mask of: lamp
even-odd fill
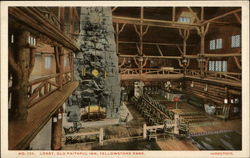
[[[204,88],[204,91],[208,91],[208,87],[207,84]]]
[[[192,81],[190,85],[190,87],[194,87],[194,82]]]
[[[62,118],[62,114],[60,112],[58,115],[58,120],[61,120]]]
[[[53,117],[53,122],[56,123],[57,121],[57,117]]]
[[[224,104],[228,104],[228,99],[224,99]]]

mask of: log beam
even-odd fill
[[[241,8],[237,9],[236,9],[223,14],[210,19],[208,20],[206,20],[201,24],[204,25],[211,22],[222,18],[229,15],[236,13],[241,11]]]
[[[124,17],[118,16],[113,16],[113,22],[116,23],[123,23],[135,25],[142,25],[151,26],[167,28],[179,28],[188,29],[192,29],[196,27],[201,26],[197,24],[187,23],[176,22],[163,20],[145,19],[146,18],[142,19],[142,23],[141,24],[141,19],[139,18]]]
[[[148,58],[163,59],[180,59],[183,57],[179,56],[145,56],[145,55],[142,57]],[[129,58],[135,58],[139,56],[135,55],[121,55],[118,57]]]
[[[236,56],[234,56],[234,59],[236,64],[238,68],[238,69],[242,70],[242,66],[241,66],[240,62]]]
[[[234,57],[241,56],[241,54],[239,53],[228,53],[226,54],[204,54],[205,57]]]
[[[116,52],[118,56],[119,54],[119,35],[123,30],[126,25],[127,24],[123,24],[121,28],[119,28],[119,23],[116,23],[115,35],[116,37]]]
[[[71,39],[63,34],[56,26],[49,21],[49,19],[44,16],[37,8],[31,7],[10,7],[8,12],[10,16],[18,20],[19,21],[24,23],[35,30],[36,30],[45,35],[53,40],[74,51],[79,51],[79,49]]]
[[[162,45],[167,46],[183,46],[183,44],[179,43],[178,44],[170,43],[165,43],[151,42],[142,42],[144,46],[145,45],[160,45],[164,46]],[[139,44],[139,42],[127,41],[119,41],[119,44]],[[192,47],[197,45],[190,44],[186,44],[186,46],[189,46]]]
[[[194,16],[198,23],[200,23],[200,20],[196,13],[195,13],[191,7],[188,7],[189,10],[192,15]]]
[[[234,15],[239,24],[241,24],[241,19],[237,13],[234,13]]]

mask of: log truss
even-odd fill
[[[140,71],[138,71],[139,74],[143,74],[145,73],[143,69],[146,65],[145,59],[169,59],[178,60],[179,65],[183,70],[183,75],[192,74],[193,77],[192,69],[191,71],[186,68],[190,65],[190,60],[194,59],[198,61],[198,66],[200,69],[198,74],[200,78],[208,77],[215,73],[216,79],[223,79],[235,81],[235,82],[240,81],[239,77],[233,77],[231,73],[221,75],[217,75],[217,72],[208,72],[208,63],[209,59],[222,57],[225,58],[233,58],[238,68],[241,70],[241,64],[238,58],[242,54],[237,52],[235,53],[217,54],[205,53],[205,37],[209,29],[210,23],[221,23],[218,20],[230,15],[234,15],[239,24],[241,24],[241,20],[239,15],[237,13],[241,11],[241,9],[236,9],[214,17],[205,21],[204,16],[204,7],[201,7],[200,11],[200,16],[199,18],[191,7],[187,7],[188,11],[195,17],[195,23],[181,23],[176,21],[176,9],[177,8],[173,7],[172,12],[172,21],[149,19],[144,19],[144,9],[145,8],[141,7],[140,14],[140,18],[123,17],[117,16],[113,16],[113,22],[116,24],[125,24],[134,25],[135,31],[139,37],[139,42],[116,41],[118,43],[135,44],[139,55],[131,55],[121,54],[118,56],[124,59],[120,67],[123,66],[126,61],[125,58],[133,58]],[[173,44],[163,43],[162,45],[169,46],[176,46],[181,55],[177,56],[170,56],[164,55],[159,43],[143,42],[143,37],[147,32],[150,26],[166,28],[174,28],[179,29],[179,33],[183,40],[183,44]],[[187,44],[187,40],[190,34],[190,30],[197,30],[197,34],[200,36],[201,40],[200,48],[200,52],[195,55],[189,55],[185,48],[188,46],[192,46]],[[147,44],[151,44],[156,46],[159,55],[143,55],[143,45]],[[241,84],[234,84],[238,86],[241,86]],[[146,26],[146,29],[143,29],[143,26]],[[117,6],[114,10],[118,9]]]

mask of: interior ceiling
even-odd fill
[[[149,27],[147,34],[143,38],[143,42],[167,43],[172,44],[182,44],[183,41],[179,33],[179,30],[175,28],[150,27]],[[172,21],[172,7],[144,7],[144,19],[152,19],[161,20]],[[113,16],[129,17],[136,18],[140,18],[140,7],[117,7],[113,12]],[[223,14],[228,12],[232,10],[239,9],[235,7],[204,7],[204,21]],[[119,35],[119,40],[122,41],[138,42],[139,38],[137,34],[133,25],[127,24],[124,29]],[[196,30],[191,30],[190,35],[187,41],[188,46],[186,51],[190,54],[195,54],[195,52],[199,46],[200,40],[200,36],[198,35]],[[210,24],[210,29],[208,33],[213,32],[212,29],[216,30],[216,27],[221,26],[238,24],[236,19],[233,14],[217,20],[216,19],[217,23]],[[121,43],[119,46],[119,52],[122,54],[132,54],[136,55],[137,51],[136,44],[127,44]],[[161,46],[162,51],[164,55],[179,55],[179,49],[175,46]],[[149,55],[159,55],[156,45],[144,45],[144,54]],[[176,20],[178,20],[178,16],[184,11],[189,11],[188,7],[176,7],[175,10]],[[201,7],[190,7],[197,15],[200,19],[201,13]],[[144,30],[145,30],[146,26],[143,26]],[[119,27],[121,28],[122,23]],[[138,29],[139,31],[139,27],[137,25]],[[114,26],[115,29],[115,23]]]

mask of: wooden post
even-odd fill
[[[33,48],[30,48],[29,44],[28,43],[28,39],[30,35],[30,33],[23,28],[18,28],[16,32],[15,33],[15,44],[13,47],[9,45],[9,59],[10,73],[11,73],[13,77],[12,96],[13,99],[11,109],[11,119],[16,119],[24,121],[26,120],[28,113],[27,109],[28,105],[28,96],[29,78],[33,68],[34,67],[35,57]]]
[[[64,61],[63,56],[64,58],[62,51],[63,53],[63,48],[59,46],[54,46],[55,55],[56,63],[56,72],[61,74],[57,77],[57,82],[60,86],[60,90],[62,89],[63,83],[63,73],[62,75],[63,71],[64,64],[63,61]]]
[[[209,22],[206,26],[206,28],[204,25],[199,28],[197,28],[198,33],[200,36],[201,41],[200,50],[200,59],[199,63],[200,65],[200,69],[201,77],[205,77],[204,76],[205,60],[206,61],[204,57],[206,56],[204,56],[205,54],[205,36],[208,30],[209,26],[210,23]]]
[[[63,7],[61,7],[59,8],[60,12],[60,25],[61,23],[60,27],[61,31],[63,31],[64,33],[65,29],[64,25],[65,19],[65,14],[64,16],[65,12],[65,8]]]
[[[186,55],[186,46],[187,44],[186,43],[189,36],[189,30],[185,29],[184,28],[183,33],[181,29],[179,29],[179,33],[183,39],[183,49],[184,50],[180,51],[183,57],[182,61],[183,61]],[[186,75],[186,71],[189,63],[188,62],[186,59],[187,62],[184,64],[183,62],[182,66],[181,65],[179,59],[178,60],[180,65],[182,68],[183,66],[184,71],[184,75]]]
[[[144,122],[143,127],[143,139],[146,139],[147,137],[147,126]]]
[[[172,20],[174,23],[175,19],[175,7],[173,7],[172,12]]]
[[[103,145],[104,132],[103,128],[100,128],[99,141],[100,145]]]
[[[61,114],[62,112],[62,107],[59,113],[59,111],[54,114],[54,117],[58,117],[57,122],[53,122],[53,120],[52,121],[52,136],[51,149],[54,150],[59,150],[61,149],[61,145],[62,131],[62,119],[63,115]],[[53,117],[51,118],[53,119]]]
[[[174,116],[175,121],[174,128],[174,132],[175,134],[179,134],[179,130],[178,126],[179,120],[179,116],[180,115],[176,114]]]
[[[203,21],[204,19],[204,7],[201,7],[201,16],[200,20]]]
[[[119,35],[123,30],[126,25],[127,24],[123,24],[120,30],[119,25],[119,23],[116,23],[115,36],[116,34],[116,54],[119,55]]]
[[[73,17],[74,19],[73,14],[73,8],[71,7],[69,7],[69,17],[68,15],[69,21],[69,25],[68,23],[69,27],[69,36],[72,40],[72,35],[74,27],[74,21]]]

